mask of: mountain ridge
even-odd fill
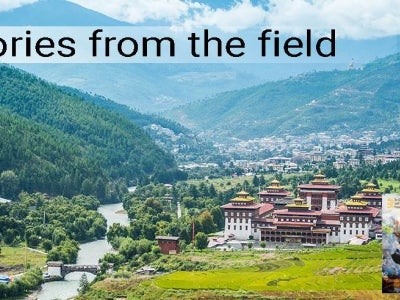
[[[384,38],[379,40],[367,41],[339,41],[337,52],[343,55],[338,61],[332,65],[324,63],[318,64],[301,63],[289,64],[221,64],[133,64],[129,65],[117,64],[20,64],[18,67],[54,83],[61,85],[66,85],[95,94],[102,95],[117,102],[146,113],[157,113],[204,98],[213,96],[222,92],[256,85],[266,81],[275,80],[316,69],[321,70],[336,68],[344,69],[353,57],[356,65],[361,64],[379,54],[390,52],[395,48],[393,38]],[[72,3],[63,0],[49,1],[38,2],[9,11],[0,13],[0,25],[7,26],[27,26],[31,25],[44,26],[86,26],[125,25],[129,23],[119,21]],[[214,8],[226,7],[235,5],[236,1],[225,1],[221,2],[201,1]],[[144,22],[139,25],[155,25]],[[252,3],[261,3],[261,1],[252,1]]]
[[[0,26],[90,26],[94,25],[103,26],[124,26],[131,25],[129,23],[117,20],[95,11],[84,8],[74,3],[63,0],[43,0],[33,3],[27,4],[11,10],[0,12]]]
[[[285,134],[302,135],[323,130],[334,131],[338,126],[348,127],[353,130],[361,130],[365,126],[364,130],[369,130],[375,127],[379,129],[379,122],[383,122],[384,132],[395,128],[384,120],[385,113],[396,120],[395,114],[399,109],[399,86],[400,54],[398,53],[367,64],[364,68],[344,71],[339,70],[307,73],[283,80],[263,84],[255,87],[223,93],[217,96],[169,111],[165,116],[174,119],[191,128],[206,135],[211,135],[215,137],[234,137],[248,139],[259,137]],[[385,111],[379,104],[380,99],[392,109]],[[335,108],[341,109],[334,114],[330,114]],[[362,119],[372,122],[363,125]]]

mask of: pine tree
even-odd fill
[[[78,291],[80,295],[81,295],[88,291],[89,289],[89,282],[86,273],[83,273],[81,277],[79,282],[79,286]]]

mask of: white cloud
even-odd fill
[[[400,34],[400,19],[398,15],[400,4],[400,0],[387,0],[383,1],[367,0],[270,0],[262,5],[254,5],[248,0],[239,0],[231,7],[213,9],[206,5],[191,0],[117,0],[113,1],[105,0],[90,1],[86,0],[68,0],[70,1],[103,13],[115,18],[133,23],[143,22],[150,19],[168,21],[176,27],[182,26],[186,29],[193,27],[209,27],[214,26],[225,31],[235,31],[257,26],[261,26],[280,30],[282,33],[293,34],[304,34],[306,28],[310,28],[317,32],[325,32],[330,29],[336,29],[337,36],[358,39]]]
[[[203,7],[201,10],[197,10],[188,18],[183,21],[182,24],[185,28],[214,26],[226,32],[233,32],[253,27],[258,25],[264,22],[267,14],[265,10],[260,6],[255,6],[248,0],[244,0],[241,2],[236,2],[234,6],[222,9],[223,8],[212,9],[207,6]]]
[[[38,0],[0,0],[0,11],[5,11],[19,7],[23,5],[36,2]]]
[[[369,0],[265,0],[262,5],[253,5],[250,0],[238,0],[230,7],[214,9],[207,5],[191,0],[67,0],[69,1],[99,12],[114,18],[132,23],[138,23],[148,20],[163,20],[177,27],[188,29],[192,27],[216,27],[230,32],[253,27],[260,27],[271,28],[291,35],[304,34],[306,28],[310,28],[315,32],[325,32],[330,29],[336,29],[337,36],[358,39],[379,37],[391,35],[400,34],[400,0],[387,0],[383,1]],[[38,0],[0,0],[0,10],[7,10],[24,4],[36,2]]]
[[[134,1],[128,0],[98,0],[94,1],[82,0],[69,0],[69,1],[102,13],[117,19],[133,23],[138,23],[149,19],[156,20],[160,20],[173,21],[187,14],[191,5],[185,1],[177,0],[138,0]]]
[[[400,34],[400,20],[399,16],[400,6],[400,0],[394,0],[379,1],[371,0],[322,0],[318,1],[296,0],[271,0],[267,20],[268,25],[289,33],[303,33],[305,28],[313,28],[321,31],[325,31],[331,29],[336,29],[337,36],[357,39],[369,38]]]

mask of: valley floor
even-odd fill
[[[319,249],[296,250],[292,252],[274,251],[261,251],[251,250],[231,252],[221,251],[188,252],[174,256],[165,256],[155,263],[155,267],[168,269],[174,267],[178,270],[154,276],[138,276],[122,270],[116,273],[112,278],[108,278],[93,285],[90,292],[79,299],[88,299],[112,297],[124,299],[258,299],[388,299],[393,295],[381,294],[381,244],[377,241],[365,246],[337,246],[333,248]],[[191,271],[184,270],[185,263]]]

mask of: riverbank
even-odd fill
[[[30,295],[28,299],[50,300],[55,299],[70,299],[78,295],[79,281],[83,273],[81,272],[75,272],[69,274],[61,281],[48,282],[42,285],[41,289]],[[108,243],[106,239],[98,240],[80,244],[80,249],[78,253],[77,264],[85,264],[83,265],[98,264],[99,259],[103,257],[105,253],[112,251],[112,247]],[[108,227],[115,223],[119,223],[122,225],[126,225],[130,223],[126,214],[119,212],[123,211],[122,203],[118,203],[116,204],[109,204],[100,206],[97,211],[103,215],[106,218]],[[92,282],[95,276],[89,273],[86,273],[88,280]]]

